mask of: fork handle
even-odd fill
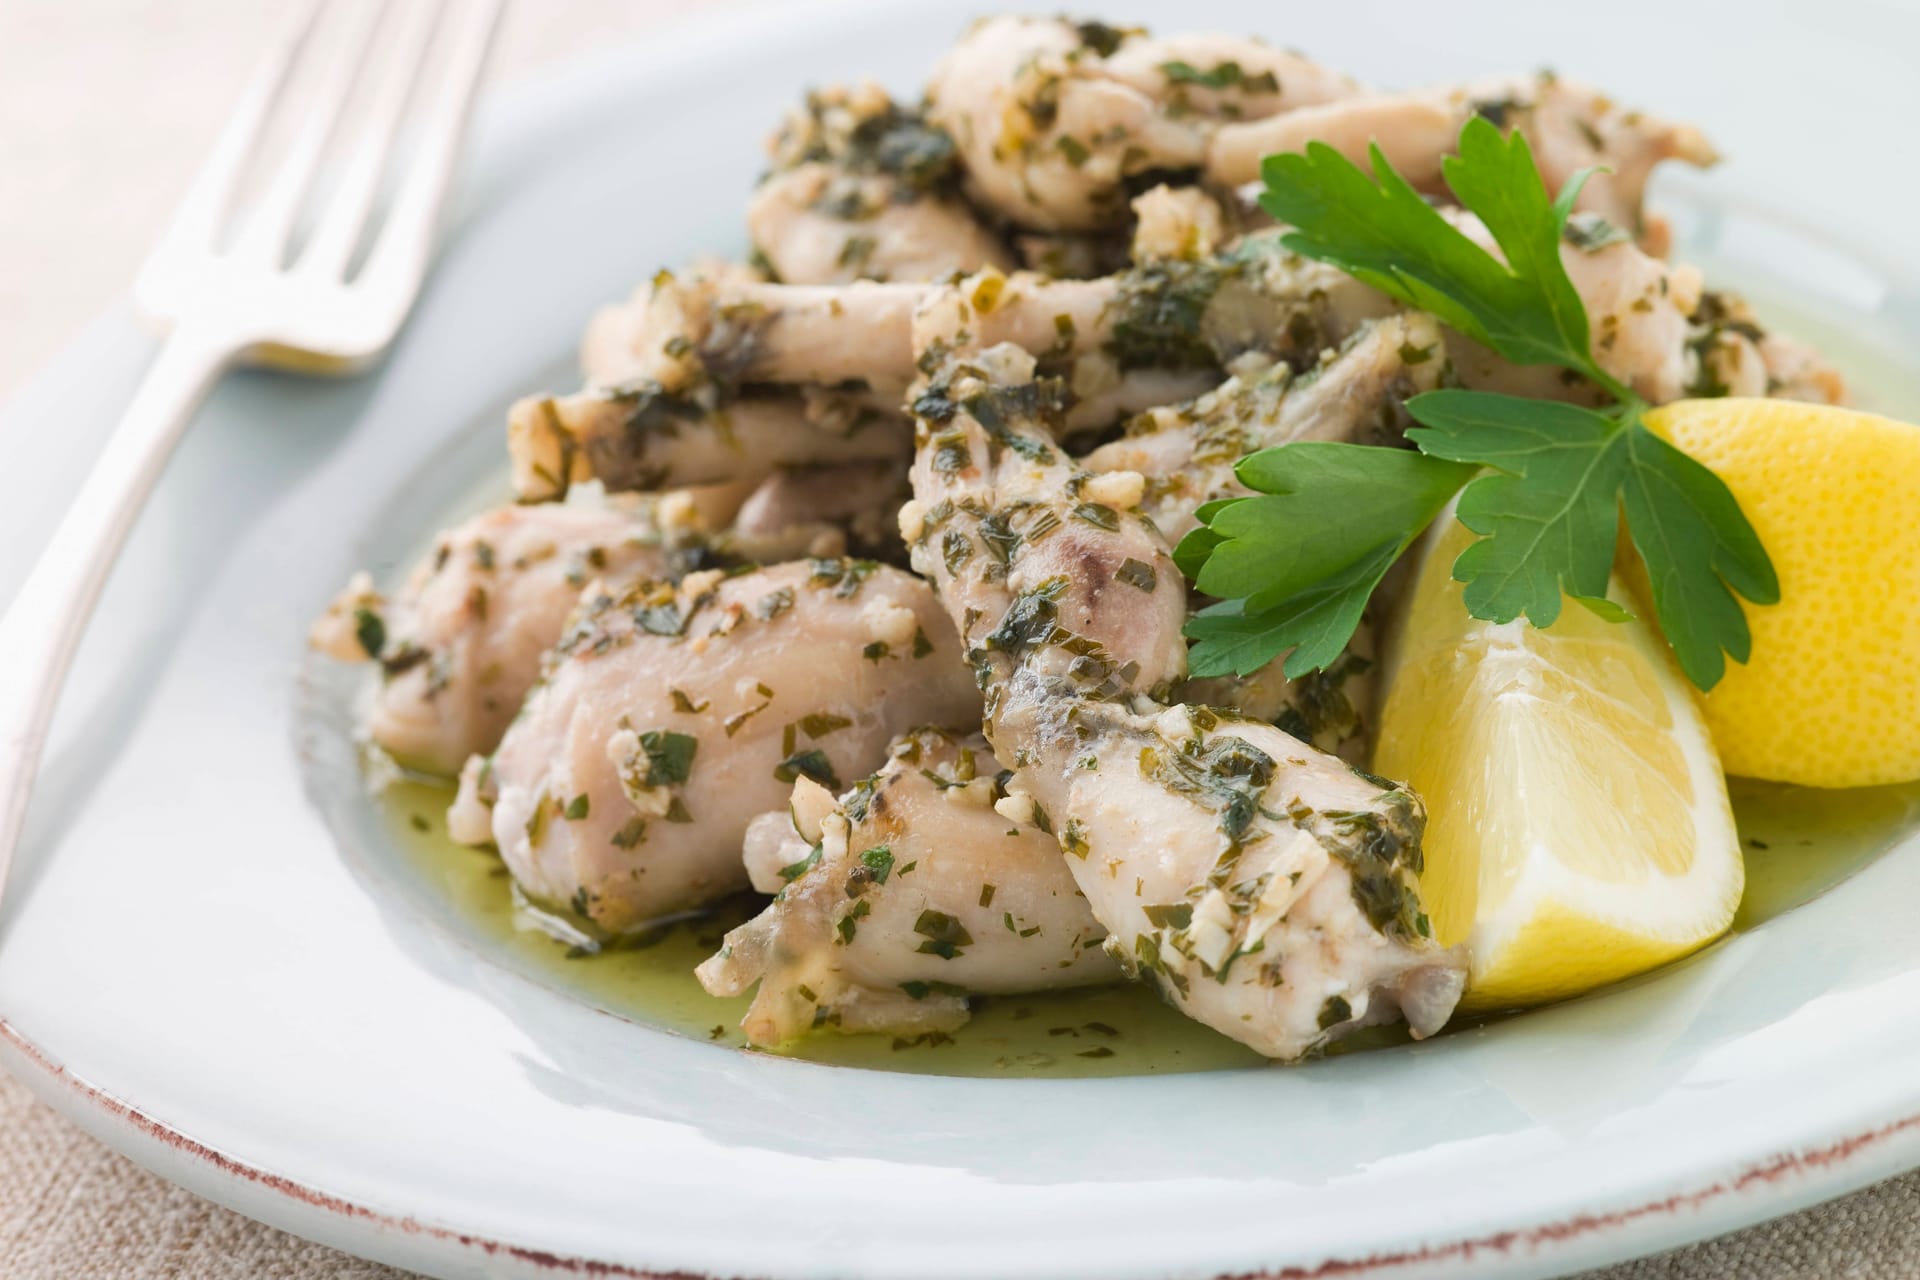
[[[240,344],[205,330],[181,327],[163,343],[122,418],[20,590],[0,620],[0,893],[4,893],[7,869],[22,828],[39,761],[62,685],[95,603],[130,530],[196,409],[238,352]]]

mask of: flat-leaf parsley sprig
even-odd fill
[[[1728,656],[1746,661],[1751,639],[1739,596],[1759,605],[1778,602],[1779,582],[1759,538],[1718,476],[1644,426],[1647,403],[1593,360],[1586,308],[1561,264],[1560,245],[1584,173],[1552,199],[1523,138],[1477,116],[1466,124],[1443,173],[1457,200],[1484,223],[1506,261],[1476,244],[1408,184],[1374,146],[1371,176],[1325,143],[1264,160],[1262,207],[1295,229],[1282,239],[1287,249],[1331,265],[1436,318],[1516,364],[1561,366],[1587,379],[1611,400],[1599,409],[1486,392],[1441,389],[1408,400],[1417,450],[1297,442],[1243,458],[1236,474],[1257,495],[1206,504],[1175,558],[1201,591],[1221,599],[1189,621],[1194,675],[1248,674],[1290,650],[1283,671],[1292,678],[1332,664],[1350,639],[1385,572],[1458,492],[1457,518],[1477,536],[1452,565],[1473,617],[1504,623],[1522,616],[1542,628],[1558,619],[1564,595],[1611,619],[1623,615],[1606,597],[1623,507],[1632,544],[1645,564],[1659,622],[1686,675],[1703,690],[1719,682]]]

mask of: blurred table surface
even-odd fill
[[[286,3],[263,0],[0,0],[0,401],[17,388],[127,286],[163,221],[202,160],[248,74],[282,23]],[[403,1273],[356,1259],[243,1218],[158,1179],[89,1138],[0,1074],[0,1274],[14,1279],[110,1277],[278,1278],[399,1277]],[[1920,1275],[1920,1173],[1761,1227],[1592,1275],[1591,1280],[1676,1280],[1713,1277],[1903,1280]],[[496,83],[587,46],[640,32],[691,6],[726,0],[526,0],[511,9],[493,63]]]

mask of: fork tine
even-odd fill
[[[439,0],[417,0],[404,6],[402,24],[395,43],[397,51],[378,88],[364,137],[355,149],[339,188],[334,192],[313,235],[294,265],[300,272],[330,280],[342,277],[367,222],[384,170],[441,9]]]
[[[277,267],[285,254],[299,211],[329,146],[351,104],[355,86],[380,26],[384,7],[379,0],[361,0],[355,7],[347,35],[328,68],[314,101],[272,181],[257,207],[247,214],[234,253],[238,259]]]
[[[435,224],[453,173],[471,104],[501,12],[503,0],[457,0],[448,7],[457,15],[451,23],[453,43],[443,82],[439,85],[420,132],[418,150],[355,287],[363,285],[397,298],[403,306],[411,302],[430,255]]]
[[[311,37],[322,0],[309,0],[287,29],[264,65],[255,74],[206,163],[188,191],[159,247],[174,246],[202,253],[211,249],[224,223],[267,118],[285,86],[289,72]]]

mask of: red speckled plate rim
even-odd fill
[[[1362,1250],[1267,1270],[1224,1273],[1251,1276],[1423,1275],[1462,1274],[1545,1275],[1657,1251],[1817,1203],[1920,1164],[1920,1111],[1881,1106],[1890,1119],[1820,1129],[1813,1141],[1757,1159],[1747,1158],[1647,1198],[1501,1230],[1375,1253]],[[699,1270],[653,1271],[599,1258],[525,1246],[354,1201],[248,1162],[74,1073],[5,1018],[0,1018],[0,1059],[44,1100],[98,1138],[172,1180],[273,1225],[395,1264],[447,1275],[695,1276]],[[568,85],[673,66],[681,60],[723,57],[730,42],[750,25],[762,42],[836,23],[849,28],[899,11],[896,5],[868,0],[862,3],[761,4],[742,7],[636,49],[601,52],[500,95],[481,115],[501,120],[527,115],[536,104],[552,116]],[[105,351],[124,364],[129,359],[124,317],[113,317],[107,333],[77,344],[74,355]],[[1916,1066],[1906,1104],[1920,1107],[1920,1066]],[[1201,1246],[1195,1266],[1178,1274],[1210,1276]],[[948,28],[957,7],[948,5],[934,20]]]

